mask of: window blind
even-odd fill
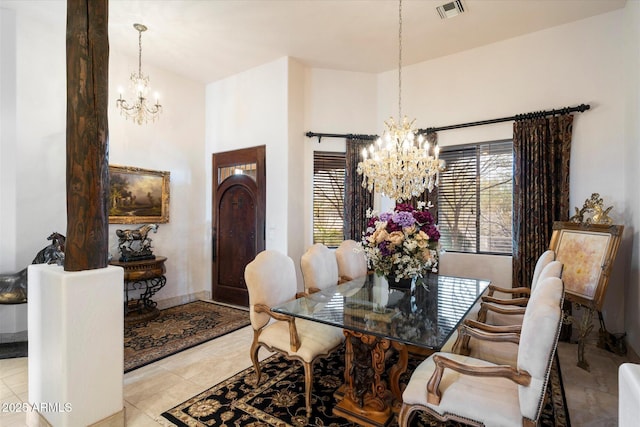
[[[313,243],[322,243],[330,247],[336,247],[344,240],[343,231],[343,226],[345,175],[345,153],[314,151],[313,199]]]

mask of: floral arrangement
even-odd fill
[[[396,281],[405,278],[421,277],[428,271],[437,272],[438,262],[440,233],[433,217],[427,209],[433,206],[423,202],[419,202],[417,209],[408,204],[397,204],[393,212],[385,212],[380,214],[371,210],[367,211],[367,228],[361,241],[361,245],[366,254],[369,266],[379,275],[394,276]]]

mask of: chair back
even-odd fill
[[[536,286],[539,279],[540,274],[549,263],[555,260],[555,252],[552,250],[547,250],[539,257],[537,261],[535,266],[530,288],[533,290]]]
[[[254,308],[255,304],[262,304],[271,307],[284,303],[294,298],[297,290],[295,267],[293,260],[286,255],[274,250],[265,250],[257,255],[245,268],[244,276],[249,295],[250,313],[251,326],[256,330],[261,328],[269,322],[270,318],[266,313],[255,313]]]
[[[562,322],[562,307],[564,291],[564,286],[562,280],[556,277],[549,277],[540,282],[536,291],[531,294],[523,320],[517,359],[517,368],[528,372],[531,376],[531,381],[528,386],[518,385],[519,393],[520,409],[523,417],[532,420],[537,420],[541,410],[550,370],[555,352]]]
[[[367,274],[367,260],[364,251],[356,241],[352,240],[344,240],[335,251],[335,255],[338,267],[338,274],[341,279],[347,277],[353,279],[368,275]]]
[[[541,283],[546,279],[550,277],[562,278],[563,264],[559,261],[551,261],[542,269],[539,275],[535,286],[531,288],[532,293],[538,288],[537,284]]]
[[[316,243],[307,250],[301,257],[301,266],[305,287],[308,292],[311,288],[324,289],[337,284],[339,279],[337,262],[334,253],[327,247],[320,243]]]

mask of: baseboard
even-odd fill
[[[195,293],[174,297],[164,299],[156,301],[158,309],[165,309],[176,306],[199,300],[211,300],[211,291],[201,291]]]
[[[0,344],[4,343],[8,343],[19,342],[27,341],[28,333],[27,329],[23,331],[21,331],[13,333],[0,333]]]

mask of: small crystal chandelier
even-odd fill
[[[130,118],[139,125],[146,123],[150,120],[153,122],[157,119],[163,108],[159,103],[157,92],[155,95],[155,104],[150,105],[147,100],[149,89],[149,77],[142,74],[141,67],[142,44],[141,43],[142,33],[148,29],[145,25],[136,23],[132,26],[139,32],[139,51],[138,72],[130,75],[130,85],[131,89],[135,94],[135,101],[132,103],[127,102],[122,96],[122,89],[119,90],[119,97],[116,103],[116,107],[120,110],[120,114],[128,120]]]
[[[362,161],[358,164],[357,172],[363,175],[362,186],[372,192],[377,191],[399,202],[406,201],[421,194],[426,190],[432,191],[439,182],[439,173],[445,169],[445,162],[439,158],[439,148],[437,143],[431,145],[414,127],[415,119],[410,121],[405,115],[398,123],[392,118],[384,122],[385,129],[381,138],[362,151]],[[398,70],[399,96],[398,103],[399,117],[402,117],[402,0],[399,0],[399,63]]]

